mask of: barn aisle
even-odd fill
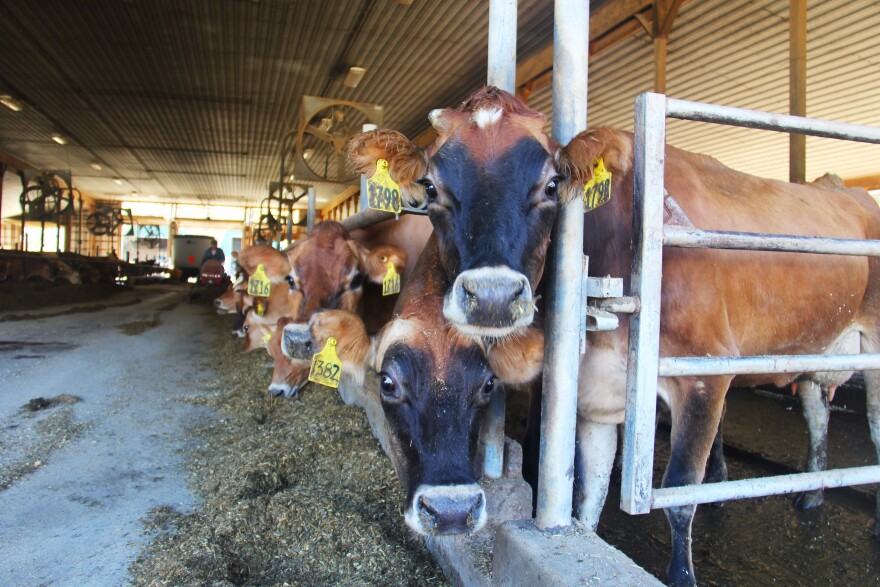
[[[189,442],[186,430],[213,417],[213,411],[180,401],[210,375],[210,334],[203,326],[215,318],[206,306],[186,304],[186,291],[180,287],[150,286],[127,291],[79,311],[67,306],[49,308],[26,320],[10,320],[10,315],[0,316],[0,373],[3,383],[0,393],[0,544],[4,544],[0,565],[0,585],[121,585],[127,583],[127,568],[147,540],[142,521],[153,508],[169,505],[182,512],[196,507],[196,499],[185,483],[183,458]]]

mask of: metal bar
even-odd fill
[[[488,69],[487,84],[511,93],[515,93],[516,71],[517,13],[517,0],[490,0],[489,9],[488,54]]]
[[[659,358],[659,375],[664,377],[753,374],[820,372],[873,370],[880,369],[880,354],[846,354],[842,355],[774,355],[735,357],[675,357]]]
[[[516,65],[517,15],[517,0],[490,0],[489,13],[488,54],[488,64],[487,83],[511,93],[515,92]],[[486,414],[481,432],[481,438],[485,451],[483,466],[483,477],[491,479],[501,478],[503,472],[503,463],[505,434],[504,427],[506,407],[504,389],[500,386],[492,395],[491,402]]]
[[[307,234],[310,235],[315,224],[316,208],[316,191],[314,186],[308,186],[308,199],[307,222]]]
[[[667,225],[664,229],[664,245],[689,248],[704,248],[796,252],[822,254],[865,256],[880,256],[880,240],[842,239],[788,235],[772,235],[757,233],[714,231],[707,231],[691,228]]]
[[[807,116],[807,11],[806,0],[790,0],[789,39],[789,113],[798,116]],[[790,134],[789,139],[789,181],[793,183],[806,183],[806,137],[802,134]]]
[[[536,525],[541,531],[571,525],[579,355],[580,326],[581,322],[578,312],[585,312],[585,299],[582,294],[583,236],[583,203],[576,197],[560,205],[552,242],[551,263],[547,269],[548,289],[548,315],[546,327],[539,472]],[[554,36],[553,115],[552,136],[560,144],[566,144],[587,126],[587,94],[589,1],[555,0]]]
[[[869,484],[880,482],[880,465],[867,466],[748,479],[724,482],[655,489],[651,509],[660,509],[679,506],[792,493],[817,489]]]
[[[880,143],[880,128],[861,125],[856,125],[803,117],[750,110],[676,99],[666,98],[666,116],[673,118],[784,132],[794,132],[809,135],[871,143]]]
[[[631,295],[641,300],[640,311],[632,315],[630,323],[627,375],[627,391],[621,491],[621,508],[631,514],[649,512],[652,487],[654,439],[660,329],[660,304],[663,237],[663,213],[665,149],[665,95],[645,93],[638,96],[635,103],[633,241]]]

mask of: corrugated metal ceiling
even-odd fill
[[[266,195],[268,182],[277,180],[279,141],[295,125],[301,95],[318,95],[385,105],[385,125],[415,135],[427,128],[426,113],[434,107],[453,105],[485,80],[488,2],[415,0],[409,7],[386,0],[88,0],[0,1],[0,93],[9,93],[25,103],[22,113],[0,108],[0,149],[41,168],[72,168],[78,187],[100,198],[129,197],[132,192],[162,200],[255,204]],[[675,97],[783,112],[788,108],[788,2],[784,0],[693,0],[683,7],[672,30],[669,45],[668,90]],[[813,116],[880,126],[880,46],[875,39],[880,23],[877,0],[811,0],[808,13],[808,112]],[[633,97],[651,88],[653,63],[650,38],[641,32],[595,58],[590,65],[590,124],[631,128]],[[716,156],[730,166],[765,176],[787,178],[788,139],[783,135],[670,120],[668,136],[671,144]],[[880,174],[878,148],[820,139],[808,139],[808,177],[831,170],[847,178]],[[552,1],[519,2],[519,59],[541,50],[552,39]],[[364,66],[368,72],[357,89],[342,87],[341,76],[350,64]],[[550,86],[533,94],[530,104],[550,114]],[[337,185],[319,185],[319,196],[326,201],[341,189]],[[72,140],[67,147],[49,141],[52,132],[62,132]],[[100,172],[88,167],[95,160],[104,167]]]

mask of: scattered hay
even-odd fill
[[[21,407],[18,413],[11,416],[0,423],[0,490],[6,489],[19,479],[33,472],[45,464],[53,452],[81,434],[89,425],[76,421],[71,405],[82,400],[74,395],[63,394],[52,398],[35,398]]]
[[[204,503],[195,514],[161,507],[146,522],[153,540],[130,569],[134,585],[151,585],[446,585],[440,569],[430,558],[422,543],[404,526],[402,510],[404,498],[393,470],[359,409],[341,404],[337,393],[314,385],[304,389],[301,401],[269,400],[266,391],[272,364],[264,352],[241,354],[238,341],[227,336],[228,320],[217,319],[213,356],[218,359],[217,376],[208,390],[184,401],[214,407],[220,418],[194,433],[202,444],[190,457],[191,484]]]
[[[117,329],[127,335],[132,336],[138,335],[161,324],[158,313],[154,312],[149,318],[130,322],[123,324],[117,326]]]

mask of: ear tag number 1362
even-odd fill
[[[584,185],[584,206],[586,212],[593,210],[610,201],[611,195],[611,188],[612,174],[605,168],[603,158],[599,157],[594,164],[592,179]]]
[[[400,280],[400,275],[398,274],[394,265],[391,261],[387,261],[387,272],[383,279],[383,296],[393,295],[399,293],[401,285]]]
[[[313,382],[336,389],[339,385],[341,370],[341,362],[336,352],[336,348],[337,342],[335,338],[329,337],[324,347],[320,352],[313,356],[308,379]]]
[[[400,186],[392,179],[388,171],[389,164],[387,160],[383,159],[378,159],[376,165],[376,170],[372,177],[367,179],[368,197],[368,202],[369,208],[399,214],[401,210]]]

